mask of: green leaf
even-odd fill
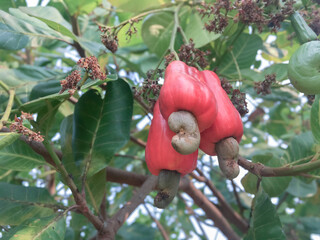
[[[0,150],[0,168],[5,169],[19,171],[29,171],[34,168],[42,165],[46,164],[45,160],[31,149],[30,146],[21,140],[18,140],[12,143],[12,144],[5,147]]]
[[[73,178],[75,183],[78,187],[80,190],[81,184],[80,178],[81,174],[80,169],[77,167],[73,157],[72,143],[73,123],[73,115],[70,115],[63,120],[60,127],[61,143],[61,149],[63,154],[62,161],[65,167],[68,172],[72,177]]]
[[[236,64],[234,60],[234,57],[238,65],[240,70],[248,68],[254,63],[256,56],[258,50],[262,48],[262,42],[261,38],[257,35],[251,35],[245,33],[241,34],[233,45],[231,51],[227,51],[227,52],[223,57],[221,61],[218,66],[218,72],[221,74],[231,74],[237,72]],[[232,52],[234,56],[233,59]]]
[[[308,157],[312,156],[315,153],[313,149],[314,143],[314,139],[311,132],[309,131],[296,136],[292,139],[288,148],[288,149],[290,156],[290,162],[292,162]]]
[[[117,237],[121,237],[121,239],[126,240],[142,240],[140,239],[149,240],[154,240],[155,238],[156,230],[153,228],[140,223],[134,223],[128,226],[129,225],[126,225],[122,226],[117,233]]]
[[[63,79],[65,75],[64,73],[60,73],[56,71],[51,70],[40,67],[28,65],[23,65],[18,68],[10,69],[0,69],[1,80],[10,87],[15,89],[15,91],[18,97],[22,98],[23,101],[26,101],[30,91],[38,82],[45,82],[50,80],[57,79],[55,80]]]
[[[95,174],[87,180],[86,187],[86,195],[87,201],[94,209],[97,214],[99,213],[99,208],[105,193],[106,181],[106,170],[104,169],[99,172]]]
[[[26,1],[24,0],[14,0],[16,1],[8,0],[2,0],[0,4],[0,8],[5,11],[8,12],[9,8],[15,8],[21,6],[26,6]]]
[[[319,229],[320,223],[320,218],[318,217],[301,217],[297,220],[303,225],[304,229],[304,232],[307,232],[311,234],[320,234],[320,227]]]
[[[165,13],[159,13],[148,16],[143,23],[142,28],[142,36],[143,40],[150,50],[152,52],[156,53],[160,57],[166,52],[169,46],[173,28],[174,24],[174,18],[173,13],[163,12]],[[179,39],[174,42],[177,49],[180,47],[179,42],[183,43]]]
[[[215,40],[221,36],[221,34],[211,33],[207,31],[204,27],[204,24],[208,21],[208,17],[202,18],[198,13],[194,12],[191,8],[187,8],[189,9],[188,13],[188,17],[186,21],[184,29],[185,33],[186,36],[189,41],[190,37],[192,39],[194,43],[196,48],[199,48],[204,46],[210,42],[214,41]]]
[[[12,132],[7,132],[9,133],[4,132],[0,132],[0,150],[5,147],[11,144],[17,140],[20,136],[20,134]]]
[[[69,12],[71,15],[75,15],[77,16],[81,14],[87,14],[92,12],[97,6],[101,4],[102,0],[76,0],[78,1],[70,0],[64,0],[68,8]]]
[[[252,161],[257,163],[261,163],[269,167],[280,167],[288,163],[282,156],[284,152],[282,151],[276,151],[279,149],[266,149],[264,150],[260,150],[256,151],[256,154],[252,156]],[[261,183],[263,190],[271,197],[279,196],[281,194],[286,190],[291,180],[291,177],[263,177]],[[249,172],[245,176],[241,181],[247,193],[255,194],[257,190],[257,183],[258,177],[253,174]]]
[[[241,179],[241,182],[246,192],[252,194],[256,194],[257,190],[257,185],[258,177],[255,175],[249,172]]]
[[[23,48],[26,47],[29,41],[29,38],[23,34],[19,33],[14,30],[9,26],[0,22],[0,49],[11,50],[18,50]]]
[[[109,0],[110,3],[114,6],[126,12],[142,12],[146,9],[153,8],[161,8],[161,6],[167,3],[169,3],[172,1],[168,0],[151,0],[153,1],[147,0],[137,0],[133,1],[129,0]]]
[[[20,226],[15,227],[6,234],[5,234],[3,239],[6,240],[45,240],[51,239],[52,240],[63,240],[66,230],[66,221],[64,214],[60,213],[61,214],[57,214],[44,218],[39,218],[31,219]]]
[[[317,184],[315,180],[309,183],[305,183],[305,182],[299,179],[294,177],[289,185],[288,189],[287,187],[287,192],[294,196],[299,197],[310,197],[314,196],[317,192]]]
[[[263,75],[262,73],[263,79],[261,80],[264,80],[264,76],[268,74],[276,74],[276,81],[282,81],[288,79],[287,72],[287,70],[288,64],[274,64],[269,67],[263,70]]]
[[[312,104],[310,120],[311,127],[312,133],[314,138],[317,143],[320,143],[320,103],[320,95],[316,95],[314,103]]]
[[[131,90],[128,85],[124,80],[120,79],[116,81],[112,81],[107,84],[106,94],[103,100],[97,90],[90,90],[81,97],[75,107],[74,117],[73,140],[72,147],[73,145],[74,158],[77,165],[81,165],[84,171],[89,171],[89,177],[102,169],[107,165],[107,161],[111,159],[116,151],[118,151],[129,139],[129,135],[133,104],[133,100]]]
[[[276,137],[281,138],[283,135],[287,134],[288,119],[287,115],[289,114],[290,110],[286,102],[283,102],[270,108],[270,112],[269,114],[270,118],[266,125],[268,133],[269,133],[274,137]]]
[[[60,12],[54,7],[48,6],[38,6],[34,7],[19,7],[19,10],[31,16],[36,17],[41,20],[42,19],[49,20],[52,22],[58,23],[58,24],[63,26],[63,27],[68,29],[69,31],[72,30],[72,27],[70,23],[64,19]]]
[[[10,12],[12,15],[0,10],[0,21],[6,24],[16,31],[22,34],[32,37],[37,37],[53,39],[63,41],[69,43],[71,43],[70,38],[65,36],[49,27],[49,26],[40,20],[36,18],[32,17],[29,16],[18,9],[10,9]]]
[[[259,190],[253,201],[253,209],[251,222],[249,231],[244,239],[247,240],[263,240],[261,239],[285,240],[286,238],[282,228],[280,220],[275,208],[267,194],[261,190]]]
[[[53,81],[42,82],[34,86],[31,91],[29,98],[30,101],[35,100],[39,98],[54,94],[58,93],[61,89],[61,85],[60,81],[55,80],[51,80]]]
[[[31,187],[27,187],[16,185],[0,182],[0,225],[20,225],[25,221],[31,218],[36,217],[44,217],[52,215],[56,207],[54,204],[55,202],[46,189],[42,188]]]

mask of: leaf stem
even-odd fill
[[[180,60],[179,59],[177,52],[174,49],[174,45],[177,33],[177,32],[179,25],[179,18],[178,14],[180,9],[183,4],[184,3],[180,3],[177,7],[174,12],[174,24],[173,28],[170,42],[169,47],[170,52],[175,56],[176,60]]]
[[[9,98],[7,106],[3,116],[2,117],[0,121],[0,129],[2,129],[3,125],[9,118],[13,104],[15,93],[15,91],[13,90],[9,90]]]
[[[235,64],[237,71],[239,79],[239,81],[242,81],[242,77],[240,69],[237,61],[232,50],[230,52],[232,56],[232,58]]]
[[[53,160],[56,166],[57,170],[62,176],[66,183],[70,189],[74,198],[74,199],[83,215],[91,222],[98,231],[103,231],[104,227],[105,227],[103,221],[102,221],[90,211],[88,207],[85,199],[80,193],[78,189],[70,175],[68,173],[55,151],[53,149],[50,143],[46,138],[43,143],[48,152]]]
[[[0,87],[3,88],[9,95],[9,90],[10,90],[9,86],[7,86],[4,82],[0,80]],[[16,103],[18,106],[19,108],[22,104],[22,103],[20,99],[15,96],[17,95],[14,95],[14,99]]]
[[[258,176],[259,177],[269,177],[290,176],[294,176],[314,170],[320,168],[320,160],[312,161],[302,164],[294,166],[284,167],[269,167],[264,165],[260,163],[255,163],[251,162],[244,158],[240,156],[238,160],[238,164],[249,171],[250,172]]]

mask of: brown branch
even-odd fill
[[[205,214],[206,212],[207,217],[214,221],[215,226],[220,229],[223,234],[230,240],[240,240],[240,238],[235,232],[230,225],[226,219],[216,206],[212,204],[204,194],[194,186],[192,182],[185,177],[184,177],[180,180],[185,182],[186,183],[182,185],[185,186],[182,190],[186,193],[193,199],[194,203],[204,210]]]
[[[239,156],[238,160],[238,164],[250,172],[256,175],[260,178],[263,176],[264,177],[271,177],[290,176],[294,176],[320,168],[320,160],[311,161],[307,163],[297,165],[293,166],[277,167],[269,167],[264,165],[260,163],[255,163],[251,162],[244,158],[240,156]]]
[[[120,183],[123,184],[127,184],[133,186],[139,187],[147,180],[148,176],[134,173],[115,168],[109,167],[107,167],[106,170],[106,180],[112,182]]]
[[[146,205],[145,203],[144,206],[148,214],[152,220],[156,223],[157,227],[159,230],[163,238],[163,239],[168,240],[170,239],[167,233],[161,223],[152,215],[150,211]]]
[[[189,175],[195,178],[199,181],[204,182],[215,196],[216,196],[219,202],[220,206],[219,210],[223,211],[225,217],[232,223],[240,230],[244,233],[248,232],[249,226],[249,225],[246,220],[241,217],[228,203],[224,197],[221,193],[208,178],[205,177],[203,172],[199,169],[197,167],[196,171],[202,176],[197,176],[197,175],[193,173]]]
[[[231,182],[233,188],[233,192],[236,199],[236,201],[238,205],[240,211],[240,215],[243,216],[243,213],[244,209],[242,203],[241,203],[239,195],[236,188],[237,187],[234,181],[232,179]]]
[[[77,18],[78,16],[76,15],[72,15],[74,16],[70,16],[72,27],[73,33],[77,36],[81,36],[81,34]],[[86,57],[85,52],[85,51],[78,42],[75,41],[73,44],[73,45],[76,49],[80,56],[81,57]]]
[[[113,216],[109,219],[108,218],[106,227],[107,226],[104,232],[100,232],[99,237],[99,239],[112,240],[115,238],[115,235],[118,230],[130,215],[140,204],[144,202],[145,197],[154,189],[157,183],[157,177],[155,176],[149,176],[139,189],[125,205]]]
[[[99,213],[100,211],[100,217],[104,220],[102,221],[106,221],[108,216],[107,217],[106,206],[106,193],[105,191],[100,205]]]
[[[143,140],[136,138],[132,136],[130,136],[130,140],[135,143],[144,148],[146,147],[146,142],[143,141]]]
[[[152,113],[153,111],[153,109],[145,103],[141,97],[139,96],[134,95],[134,99],[139,103],[146,112],[147,113]]]
[[[189,214],[193,215],[201,231],[203,236],[205,239],[209,239],[206,233],[203,228],[199,219],[199,217],[192,208],[188,206],[185,200],[180,193],[178,193],[178,197],[183,201],[187,210]]]

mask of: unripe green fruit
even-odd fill
[[[288,76],[293,86],[298,90],[303,93],[310,95],[319,94],[320,92],[320,41],[311,41],[300,46],[298,50],[293,54],[289,62],[288,69]]]

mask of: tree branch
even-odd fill
[[[152,215],[150,211],[146,205],[145,203],[144,206],[149,215],[152,220],[156,223],[157,227],[159,230],[164,240],[170,240],[170,239],[167,233],[161,223]]]
[[[115,238],[116,233],[130,215],[140,204],[144,202],[145,197],[154,189],[157,183],[157,177],[155,176],[149,176],[140,188],[126,204],[113,216],[109,219],[108,218],[106,227],[107,226],[104,232],[100,232],[99,237],[99,239],[112,240]]]
[[[77,15],[72,15],[74,16],[70,16],[72,27],[73,32],[76,36],[80,36],[81,34],[80,35],[80,30],[79,25],[77,19]],[[85,51],[82,47],[81,47],[79,43],[75,41],[73,44],[73,45],[76,49],[79,55],[84,58],[85,56],[86,58]]]
[[[238,164],[250,172],[258,176],[259,178],[264,177],[271,177],[290,176],[294,176],[320,168],[320,160],[310,161],[310,162],[294,166],[276,167],[269,167],[264,165],[260,163],[255,163],[251,162],[244,158],[240,156],[239,156],[238,160]]]
[[[220,229],[223,234],[230,240],[240,240],[240,238],[234,231],[226,219],[216,206],[212,204],[204,194],[198,189],[194,186],[192,182],[185,177],[184,177],[180,180],[185,182],[184,187],[181,189],[191,197],[196,205],[203,209],[207,216],[209,218],[214,221],[215,226]]]
[[[197,168],[197,172],[202,176],[200,177],[195,175],[194,173],[190,174],[191,176],[196,178],[197,180],[205,183],[211,191],[217,198],[219,202],[221,209],[224,213],[224,216],[240,230],[244,233],[248,232],[249,226],[249,225],[246,220],[241,217],[228,203],[224,197],[221,193],[208,178],[205,177],[203,172],[201,170]]]

